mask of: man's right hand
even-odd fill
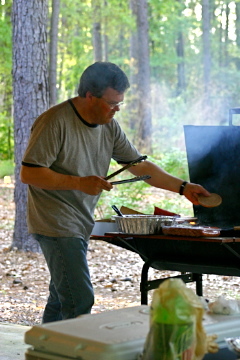
[[[98,195],[102,190],[109,191],[113,188],[113,186],[110,182],[106,180],[102,177],[94,176],[88,176],[86,177],[80,177],[79,180],[80,190],[87,194],[92,195]]]

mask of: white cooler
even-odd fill
[[[25,342],[33,346],[32,349],[27,350],[25,359],[30,360],[38,360],[42,359],[59,360],[73,359],[90,360],[132,360],[137,358],[143,347],[149,328],[149,306],[132,307],[90,315],[84,315],[79,318],[35,326],[25,333]]]
[[[79,318],[35,326],[25,333],[25,343],[33,346],[26,351],[25,356],[25,360],[65,360],[69,359],[94,360],[136,360],[142,351],[149,328],[149,307],[145,305],[133,307],[116,310],[90,315],[84,315]],[[220,351],[216,354],[207,354],[203,360],[230,360],[238,358],[226,348],[226,344],[223,338],[240,336],[240,316],[214,315],[207,316],[203,323],[208,334],[217,334]]]

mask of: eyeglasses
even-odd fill
[[[119,107],[124,105],[124,102],[123,101],[118,103],[114,102],[107,101],[107,100],[102,97],[100,98],[105,101],[108,105],[111,110],[115,108],[115,107]]]

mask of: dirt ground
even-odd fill
[[[1,179],[0,184],[0,281],[1,285],[0,290],[0,322],[12,323],[32,326],[41,322],[41,318],[48,294],[49,273],[44,259],[42,254],[29,252],[27,253],[14,249],[9,251],[12,239],[14,224],[14,207],[13,196],[14,186],[12,183],[6,184]],[[125,307],[140,305],[140,275],[143,262],[138,255],[126,250],[118,248],[113,245],[107,244],[99,240],[91,240],[88,252],[88,260],[93,284],[95,292],[95,303],[93,309],[93,313]],[[212,301],[221,295],[227,298],[240,298],[240,278],[234,277],[210,275],[204,275],[203,280],[204,297]],[[158,272],[151,269],[149,273],[151,279],[176,275],[179,274],[175,272],[164,271]],[[195,284],[188,284],[187,287],[195,288]],[[151,300],[152,290],[149,294],[149,304]]]

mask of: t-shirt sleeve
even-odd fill
[[[142,155],[128,139],[126,135],[119,125],[117,121],[113,119],[114,123],[115,139],[113,153],[113,159],[119,163],[120,164],[126,164],[131,162],[132,161],[136,160]]]
[[[43,114],[43,116],[40,116],[32,128],[30,137],[28,145],[22,160],[22,165],[29,166],[50,167],[57,157],[61,146],[61,132],[57,122],[49,120],[50,121],[44,121],[43,117],[47,115]]]

